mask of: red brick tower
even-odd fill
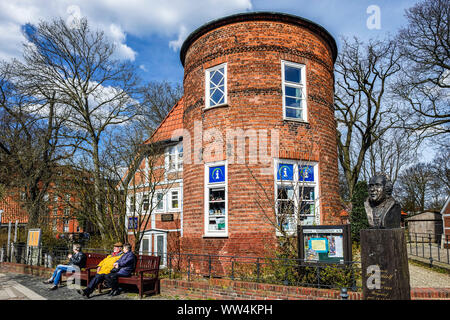
[[[283,199],[280,179],[308,182],[307,196],[295,202],[296,210],[302,209],[302,224],[338,224],[339,207],[336,132],[333,104],[334,85],[333,68],[337,53],[336,43],[330,34],[321,26],[299,17],[280,13],[258,12],[233,15],[207,23],[192,33],[183,44],[180,55],[184,69],[184,97],[183,128],[189,132],[190,140],[185,136],[185,153],[183,173],[183,225],[182,252],[233,255],[262,255],[275,241],[277,234],[274,224],[278,199]],[[245,140],[245,162],[239,157],[239,136]],[[186,150],[189,145],[192,151],[188,160]],[[221,148],[212,148],[212,141],[216,142]],[[251,152],[256,150],[257,158],[251,158]],[[265,135],[268,139],[267,144],[263,142]],[[297,222],[291,221],[291,229]],[[299,172],[310,173],[303,176]]]

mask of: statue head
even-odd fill
[[[369,197],[369,201],[373,203],[380,203],[384,201],[388,197],[392,195],[392,191],[393,189],[392,184],[390,180],[386,175],[377,173],[369,181],[368,189]]]

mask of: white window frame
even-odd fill
[[[143,234],[142,242],[144,239],[148,240],[149,247],[147,252],[145,253],[157,256],[157,237],[159,236],[163,236],[163,254],[161,258],[160,265],[161,269],[166,267],[167,259],[167,248],[168,234],[169,233],[156,230],[152,230],[150,231],[146,231],[144,235]],[[141,242],[139,253],[139,254],[143,255],[143,243]]]
[[[320,224],[320,198],[319,196],[320,188],[319,169],[318,171],[319,163],[317,162],[287,159],[274,159],[274,197],[276,205],[275,210],[276,215],[278,215],[278,185],[294,185],[294,206],[295,206],[293,223],[294,227],[286,233],[290,235],[295,235],[298,215],[298,210],[300,210],[300,200],[299,196],[301,187],[314,187],[314,200],[315,210],[312,224],[316,225]],[[283,181],[277,179],[277,174],[279,163],[288,164],[293,164],[293,181]],[[299,181],[299,167],[304,165],[312,166],[314,171],[314,182],[305,182]],[[281,232],[277,229],[276,236],[282,236]],[[300,224],[305,225],[308,220],[303,220]]]
[[[180,211],[181,209],[181,193],[180,188],[174,188],[176,189],[172,189],[168,192],[169,196],[168,199],[169,211]],[[173,192],[177,192],[178,196],[178,208],[174,208],[172,205],[172,196]]]
[[[158,236],[163,236],[163,253],[161,257],[160,263],[160,267],[166,267],[167,255],[167,233],[163,232],[154,232],[152,233],[153,237],[153,255],[156,256],[157,254],[157,240]]]
[[[205,70],[205,109],[212,108],[223,106],[228,104],[227,93],[228,95],[227,86],[227,63],[223,63],[210,68],[209,68]],[[211,105],[210,104],[210,74],[215,71],[223,67],[224,69],[224,102],[219,104]]]
[[[281,65],[282,87],[282,95],[283,117],[284,120],[290,120],[302,122],[307,122],[308,120],[307,116],[308,112],[307,112],[306,77],[306,65],[292,62],[283,60],[281,60]],[[286,108],[286,100],[285,87],[286,85],[300,89],[301,89],[302,93],[302,118],[287,117]],[[288,66],[300,69],[301,71],[301,83],[299,84],[285,81],[285,66]]]
[[[228,237],[228,188],[228,171],[227,160],[223,161],[220,161],[208,163],[205,164],[204,185],[204,237]],[[223,187],[225,191],[225,230],[209,230],[209,189],[216,188],[221,188]],[[209,183],[209,168],[211,167],[220,166],[223,165],[225,169],[225,181],[217,183]]]
[[[166,192],[162,191],[155,190],[154,205],[154,209],[155,213],[162,213],[166,211]],[[158,206],[158,194],[162,194],[162,199],[161,201],[162,205],[162,209],[159,209]]]
[[[64,233],[68,233],[70,229],[70,222],[68,218],[64,218],[63,221],[63,231]]]
[[[175,172],[182,171],[183,169],[183,157],[179,158],[179,153],[180,155],[179,148],[183,146],[183,142],[180,142],[180,143],[166,147],[165,154],[165,160],[166,172]],[[170,152],[172,148],[176,151],[173,155],[175,159],[173,163],[174,163],[174,168],[170,168],[171,162],[170,157],[171,153]],[[183,155],[184,149],[182,153]]]
[[[129,215],[133,216],[134,215],[135,215],[137,210],[136,209],[136,203],[138,202],[136,193],[135,195],[131,195],[127,198],[129,199],[128,208]]]
[[[151,233],[147,233],[143,235],[140,246],[139,253],[141,256],[144,252],[143,249],[143,239],[148,240],[149,247],[147,252],[145,253],[150,254],[152,254],[153,250],[152,241],[152,235]]]

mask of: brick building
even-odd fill
[[[42,204],[46,213],[41,219],[42,228],[49,227],[49,229],[55,233],[80,233],[86,230],[80,224],[74,215],[74,211],[80,201],[80,196],[70,183],[72,174],[74,174],[73,169],[66,167],[60,167],[58,176],[51,181],[42,199]],[[6,190],[5,196],[0,202],[0,226],[6,228],[10,221],[13,225],[17,220],[20,227],[26,227],[28,223],[29,215],[26,209],[26,198],[24,189],[17,187],[11,187]]]
[[[336,44],[332,36],[321,26],[302,18],[286,14],[267,12],[257,12],[232,15],[205,24],[190,34],[181,48],[180,57],[184,70],[184,96],[173,108],[147,143],[158,143],[166,146],[160,168],[167,171],[163,182],[172,181],[171,188],[161,194],[158,208],[152,216],[152,225],[148,228],[145,248],[150,252],[170,251],[170,242],[176,242],[181,252],[204,253],[219,255],[263,255],[275,245],[277,236],[295,234],[296,224],[341,224],[338,188],[338,164],[333,100],[334,90],[334,64],[337,54]],[[174,213],[173,221],[165,221],[164,214]]]

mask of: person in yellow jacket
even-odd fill
[[[97,272],[93,279],[89,283],[86,288],[82,290],[78,290],[78,293],[89,298],[91,293],[93,292],[98,285],[104,281],[106,275],[109,274],[114,267],[114,265],[118,259],[122,256],[123,252],[122,251],[123,244],[119,242],[114,244],[114,249],[113,254],[109,255],[98,264],[97,268]]]

